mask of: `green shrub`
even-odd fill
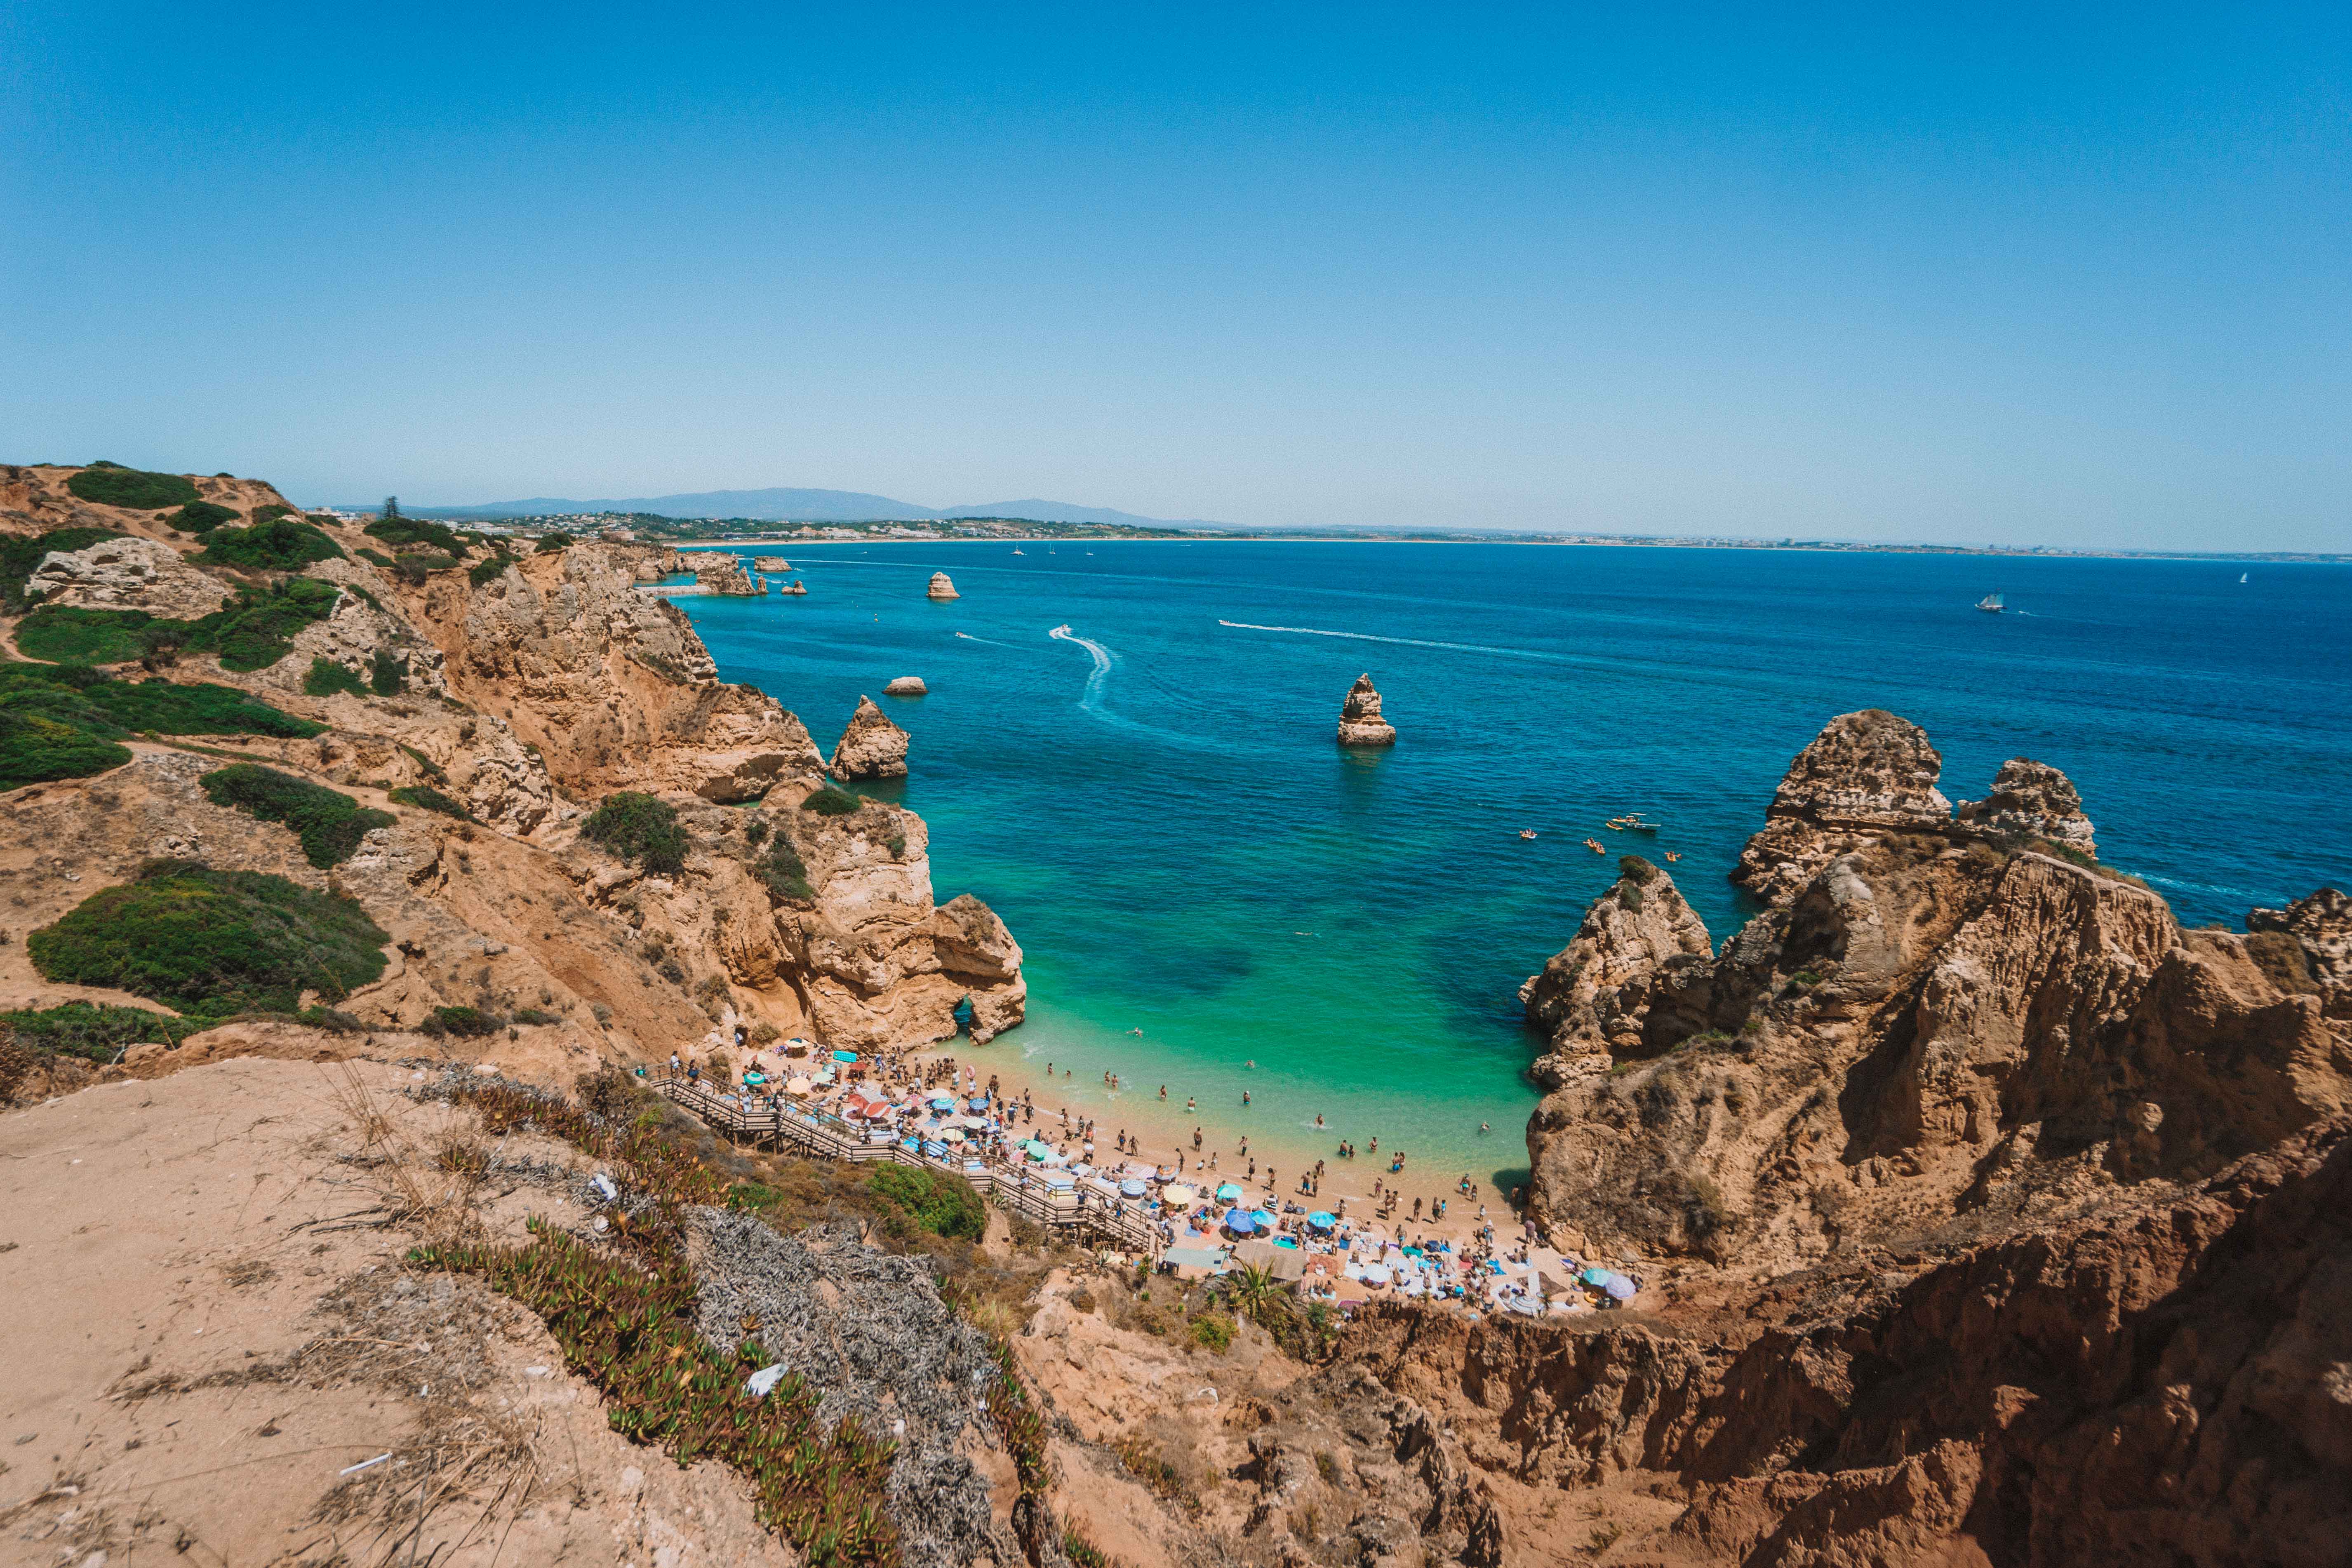
[[[561,531],[555,531],[541,537],[536,546],[536,553],[547,553],[557,552],[577,542],[573,535]]]
[[[126,764],[133,756],[128,749],[79,728],[37,712],[0,706],[0,789],[14,789],[25,784],[66,778],[88,776]]]
[[[396,548],[406,545],[427,545],[454,556],[464,553],[465,544],[456,531],[443,525],[426,521],[395,515],[365,526],[363,532]]]
[[[198,501],[200,496],[192,481],[181,476],[138,470],[102,461],[72,475],[66,485],[70,494],[85,501],[138,510],[155,510]]]
[[[1646,886],[1660,875],[1658,868],[1643,857],[1637,855],[1627,855],[1620,858],[1618,864],[1621,879]]]
[[[829,784],[819,788],[802,801],[801,808],[825,816],[838,816],[855,814],[864,803],[861,797]]]
[[[41,605],[27,615],[18,627],[17,647],[26,657],[57,663],[89,664],[115,663],[136,659],[148,650],[145,630],[156,619],[144,612],[107,610],[59,605]]]
[[[315,656],[304,679],[302,689],[305,694],[313,697],[325,697],[339,693],[359,696],[366,696],[368,689],[359,677],[340,663],[321,656]]]
[[[769,823],[763,816],[754,815],[748,818],[743,826],[743,833],[748,843],[756,847],[766,840],[771,830]]]
[[[334,585],[310,577],[294,577],[269,588],[244,591],[232,605],[196,622],[187,647],[216,652],[225,669],[245,673],[269,667],[292,651],[291,638],[303,626],[329,616],[340,595]]]
[[[1219,1312],[1205,1312],[1192,1319],[1190,1324],[1191,1335],[1197,1344],[1221,1354],[1231,1348],[1235,1331],[1234,1320]]]
[[[334,1001],[381,976],[386,962],[381,948],[388,938],[352,900],[308,890],[285,879],[262,873],[216,870],[193,862],[163,860],[142,866],[136,880],[99,890],[54,924],[31,933],[26,943],[36,970],[53,982],[112,987],[164,1003],[186,1014],[216,1018],[242,1011],[294,1012],[307,989]]]
[[[429,785],[404,785],[387,791],[387,798],[396,803],[436,813],[466,821],[473,821],[470,812],[463,803]]]
[[[494,1034],[506,1026],[505,1020],[496,1015],[464,1005],[444,1005],[434,1008],[432,1016],[448,1034],[465,1037],[484,1037]]]
[[[280,518],[242,528],[217,527],[207,535],[202,559],[205,563],[253,569],[295,571],[315,562],[344,558],[344,551],[321,531],[310,524]]]
[[[164,521],[176,531],[191,534],[201,534],[238,520],[241,514],[230,508],[197,500],[187,504],[167,517]]]
[[[480,587],[502,575],[506,570],[515,563],[516,558],[503,553],[494,555],[472,566],[468,573],[469,583],[476,587]]]
[[[874,1170],[866,1183],[870,1194],[897,1206],[924,1229],[941,1237],[978,1240],[986,1231],[986,1212],[979,1194],[962,1177],[931,1169],[882,1163]]]
[[[27,605],[24,595],[27,579],[46,555],[53,552],[77,552],[101,542],[125,536],[120,530],[77,527],[48,531],[41,534],[0,536],[0,611],[20,615]]]
[[[278,519],[300,515],[295,508],[282,503],[272,502],[262,505],[255,509],[251,515],[251,521],[257,524],[268,522]]]
[[[376,695],[388,697],[399,694],[405,689],[408,673],[407,662],[387,647],[378,647],[372,658],[370,686]]]
[[[172,1043],[210,1026],[144,1009],[77,1001],[44,1010],[0,1012],[0,1024],[11,1027],[18,1042],[39,1053],[75,1057],[100,1063],[110,1062],[124,1047],[134,1043]]]
[[[583,826],[583,835],[622,858],[635,860],[649,871],[669,875],[682,871],[690,839],[677,825],[676,808],[652,795],[638,792],[618,792],[605,798]]]
[[[394,558],[378,551],[361,547],[357,552],[361,558],[379,567],[391,568],[395,564]]]
[[[353,854],[366,832],[396,821],[389,813],[363,806],[349,795],[255,763],[239,763],[203,775],[199,784],[215,804],[237,809],[258,819],[283,824],[295,831],[311,865],[323,868],[341,863]]]
[[[766,856],[755,865],[755,872],[772,895],[784,901],[804,903],[814,901],[814,889],[809,882],[804,860],[786,839],[780,836],[773,839]]]

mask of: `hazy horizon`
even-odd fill
[[[656,24],[621,9],[341,12],[68,4],[0,16],[0,335],[8,460],[93,460],[262,476],[314,502],[395,493],[421,507],[833,484],[890,497],[1059,496],[1139,515],[1266,528],[1413,527],[2181,550],[2352,551],[2352,12],[2314,5],[2174,12],[1653,16],[1609,10],[1437,17],[1419,9],[1134,16],[1073,10],[709,11]]]

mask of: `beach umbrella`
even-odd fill
[[[804,1096],[811,1092],[812,1087],[809,1079],[804,1077],[795,1076],[787,1080],[783,1087],[786,1092],[797,1096]]]
[[[965,1135],[961,1130],[950,1127],[940,1131],[937,1135],[939,1141],[944,1143],[959,1143],[964,1141]]]
[[[1608,1282],[1613,1276],[1610,1270],[1596,1266],[1588,1268],[1581,1273],[1581,1279],[1584,1283],[1595,1287],[1605,1288]]]
[[[1278,1224],[1277,1216],[1263,1208],[1253,1212],[1252,1217],[1258,1227],[1270,1231],[1276,1229]]]
[[[1613,1275],[1603,1288],[1605,1291],[1612,1299],[1622,1302],[1631,1300],[1637,1293],[1637,1288],[1633,1280],[1622,1275]]]
[[[1386,1284],[1390,1278],[1389,1269],[1382,1264],[1368,1264],[1361,1267],[1359,1272],[1365,1282],[1370,1283]]]
[[[990,1109],[990,1102],[986,1096],[975,1096],[968,1101],[967,1109],[973,1113],[984,1113]]]
[[[1139,1199],[1144,1197],[1148,1191],[1147,1184],[1140,1179],[1129,1178],[1119,1183],[1119,1191],[1123,1196]]]
[[[1249,1235],[1256,1229],[1255,1220],[1249,1212],[1235,1207],[1223,1216],[1223,1224],[1237,1235]]]
[[[1329,1213],[1319,1211],[1307,1215],[1307,1224],[1319,1230],[1329,1230],[1336,1223],[1336,1217]]]
[[[1226,1183],[1218,1186],[1215,1191],[1215,1198],[1221,1202],[1232,1203],[1244,1197],[1244,1191],[1237,1184]]]
[[[1197,1195],[1192,1188],[1180,1184],[1171,1184],[1165,1188],[1162,1194],[1163,1200],[1170,1207],[1180,1208],[1192,1205]]]
[[[934,1095],[928,1103],[934,1109],[941,1110],[953,1110],[958,1103],[954,1098],[945,1095]]]

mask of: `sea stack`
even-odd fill
[[[1730,879],[1767,902],[1779,902],[1803,888],[1832,859],[1861,843],[1894,831],[1949,828],[1951,805],[1937,787],[1942,757],[1921,728],[1885,710],[1866,710],[1835,716],[1791,763],[1768,810],[1768,822],[1746,845]]]
[[[1353,747],[1377,747],[1395,744],[1397,731],[1381,718],[1381,699],[1367,674],[1361,674],[1347,694],[1337,732],[1339,744]]]
[[[788,559],[780,555],[761,555],[754,558],[754,569],[763,574],[779,574],[788,572],[792,569]]]
[[[961,596],[947,574],[939,571],[930,577],[927,596],[933,600],[954,600]]]
[[[885,687],[886,695],[903,697],[926,695],[928,688],[923,679],[915,675],[892,679]]]
[[[904,777],[908,773],[906,762],[909,738],[908,732],[889,720],[868,697],[861,694],[857,709],[831,758],[830,770],[836,778],[846,781]]]
[[[1982,800],[1960,802],[1956,810],[1957,819],[1989,832],[2042,839],[2096,858],[2093,823],[2083,812],[2080,794],[2061,770],[2026,758],[2013,758],[2003,763],[1994,778],[1991,794]]]
[[[765,592],[764,584],[759,583],[746,572],[738,559],[730,554],[695,571],[697,584],[706,595],[733,596],[755,596]]]

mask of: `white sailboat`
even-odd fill
[[[1996,614],[2002,613],[2005,607],[2002,595],[1994,592],[1977,603],[1976,607],[1979,611]]]

